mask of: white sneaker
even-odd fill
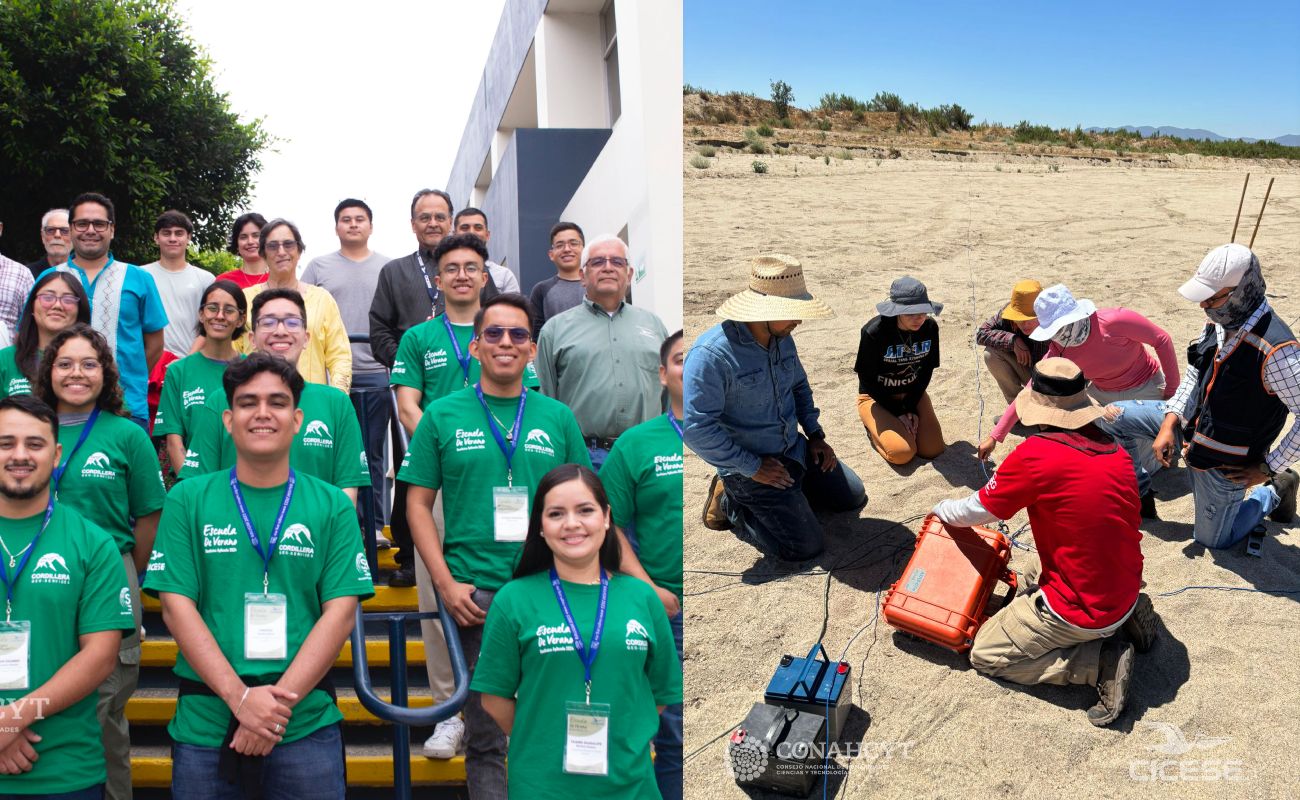
[[[432,735],[424,743],[423,750],[425,757],[440,759],[449,759],[455,756],[460,749],[464,737],[465,727],[463,720],[459,716],[454,716],[437,724]]]

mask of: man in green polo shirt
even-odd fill
[[[527,530],[532,491],[545,473],[562,463],[590,464],[575,418],[564,404],[523,387],[523,372],[535,353],[530,331],[531,309],[521,295],[505,293],[486,302],[475,318],[470,353],[481,363],[480,381],[432,402],[422,416],[398,477],[409,484],[407,510],[412,538],[442,600],[459,625],[462,644],[471,672],[476,665],[486,613],[497,590],[510,578]],[[505,735],[485,711],[476,692],[465,705],[467,783],[472,798],[505,797]],[[446,528],[439,537],[432,509],[438,491],[442,489]]]
[[[627,429],[663,413],[662,392],[657,373],[659,348],[668,333],[656,314],[625,302],[633,273],[626,244],[613,235],[602,235],[589,242],[583,252],[583,278],[587,293],[581,304],[545,321],[538,340],[537,368],[543,392],[569,406],[578,420],[595,468],[599,471],[614,441]]]
[[[51,475],[61,457],[55,412],[37,398],[25,395],[0,399],[0,544],[4,549],[0,587],[7,595],[6,619],[0,623],[0,794],[56,794],[101,789],[106,779],[105,757],[96,715],[96,689],[115,668],[121,633],[135,631],[132,603],[120,557],[110,535],[67,506],[51,499]]]
[[[370,478],[358,421],[348,395],[335,387],[309,382],[301,394],[300,405],[305,422],[294,438],[290,458],[295,470],[312,475],[340,488],[355,502],[358,487],[369,487]],[[258,351],[282,357],[295,367],[310,337],[307,327],[305,302],[297,291],[285,289],[268,289],[258,294],[252,302],[253,346]],[[183,479],[213,471],[229,470],[235,459],[233,443],[222,428],[204,423],[194,432],[179,476]]]
[[[306,797],[344,797],[344,770],[338,712],[326,676],[352,628],[357,602],[374,594],[359,528],[350,500],[339,488],[290,467],[290,447],[305,421],[299,403],[305,384],[295,368],[282,358],[258,352],[228,368],[223,381],[229,407],[222,417],[237,451],[235,468],[182,481],[168,496],[144,590],[161,598],[164,618],[180,649],[175,670],[181,681],[180,700],[168,731],[175,742],[172,793],[177,799],[210,797],[219,781],[260,786],[267,799]]]

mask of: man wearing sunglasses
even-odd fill
[[[11,342],[16,332],[16,326],[24,304],[34,282],[34,277],[24,265],[0,254],[0,329],[4,329],[0,336],[7,342]],[[0,236],[3,232],[3,223],[0,221]]]
[[[51,209],[44,214],[41,221],[40,234],[45,253],[43,257],[26,265],[35,279],[47,269],[65,264],[71,251],[71,230],[67,209]]]
[[[584,249],[582,260],[586,294],[581,304],[546,321],[539,336],[537,366],[543,392],[569,406],[580,424],[595,470],[599,470],[615,439],[626,430],[664,412],[664,398],[658,375],[660,345],[668,334],[663,322],[652,312],[625,303],[633,272],[626,244],[612,234],[594,238]]]
[[[477,662],[485,617],[497,590],[509,580],[527,531],[532,493],[548,470],[565,463],[590,464],[577,422],[569,409],[555,400],[524,388],[523,376],[535,349],[531,339],[531,309],[522,295],[510,293],[486,301],[474,319],[470,354],[481,364],[478,380],[431,403],[421,417],[398,478],[408,483],[407,514],[413,541],[446,608],[460,626],[461,642],[471,673]],[[464,709],[467,742],[466,773],[471,798],[505,797],[506,790],[506,736],[482,707],[480,695],[473,691]],[[433,506],[440,493],[445,511],[445,526],[436,525]]]
[[[1265,531],[1262,521],[1266,513],[1278,522],[1288,522],[1294,517],[1298,476],[1290,467],[1300,456],[1300,420],[1293,424],[1274,448],[1289,413],[1300,414],[1300,349],[1293,333],[1265,299],[1265,284],[1257,256],[1245,246],[1228,243],[1209,252],[1192,277],[1178,290],[1183,297],[1199,304],[1209,318],[1201,336],[1188,347],[1188,367],[1178,392],[1169,400],[1158,423],[1148,415],[1131,414],[1133,402],[1116,404],[1125,409],[1120,421],[1131,418],[1130,425],[1148,424],[1139,434],[1154,437],[1153,451],[1163,465],[1170,466],[1175,446],[1175,429],[1181,426],[1186,444],[1185,456],[1190,467],[1195,508],[1194,539],[1209,548],[1228,548],[1248,537],[1247,553],[1258,556]]]

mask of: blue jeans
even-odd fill
[[[385,523],[386,469],[384,454],[390,415],[389,381],[387,372],[375,373],[354,373],[350,398],[357,415],[363,438],[363,446],[367,457],[371,484],[371,492],[374,498],[376,513],[374,524],[377,532]],[[367,390],[369,406],[369,418],[362,417],[362,395],[356,390]],[[364,496],[359,495],[359,509]]]
[[[104,800],[104,784],[97,784],[81,790],[63,793],[41,794],[0,794],[0,800]]]
[[[1194,539],[1212,550],[1228,548],[1245,538],[1263,519],[1265,515],[1277,507],[1281,499],[1271,485],[1255,486],[1247,495],[1242,485],[1228,480],[1217,470],[1190,469],[1195,507]]]
[[[655,759],[654,767],[658,788],[664,800],[681,800],[683,793],[683,763],[682,758],[683,736],[683,704],[677,703],[665,707],[661,715],[660,727],[654,739]],[[683,655],[683,611],[679,611],[670,621],[680,662]]]
[[[336,723],[322,728],[292,743],[276,745],[265,759],[263,773],[263,787],[266,800],[343,800],[345,793],[345,772],[340,726]],[[241,800],[244,796],[239,786],[226,783],[218,775],[219,747],[196,746],[177,742],[173,746],[172,797],[176,800]]]
[[[598,474],[610,451],[606,448],[594,447],[589,447],[588,449],[593,471]]]
[[[465,747],[466,786],[469,796],[475,800],[505,800],[508,795],[508,780],[506,764],[507,738],[493,717],[482,707],[482,693],[471,691],[463,709],[466,732]],[[471,680],[480,655],[484,625],[460,626],[459,632],[463,651],[469,671],[467,680]],[[495,597],[495,592],[476,588],[470,599],[487,614]]]
[[[865,488],[860,478],[842,461],[830,473],[811,463],[811,449],[805,446],[805,464],[783,456],[781,460],[794,481],[790,487],[782,489],[758,482],[739,474],[722,476],[724,491],[722,506],[737,533],[752,540],[760,550],[785,560],[798,561],[810,559],[823,551],[823,531],[813,511],[841,512],[860,508],[867,500]]]
[[[1161,428],[1166,412],[1165,402],[1156,400],[1125,400],[1108,404],[1121,408],[1121,414],[1114,422],[1099,419],[1094,423],[1100,429],[1114,436],[1133,460],[1139,495],[1145,495],[1150,489],[1152,475],[1162,467],[1155,456],[1152,445]]]

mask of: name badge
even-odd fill
[[[246,660],[281,660],[287,658],[287,600],[284,594],[245,593],[245,651],[244,656]]]
[[[608,774],[608,740],[610,716],[610,705],[602,703],[571,702],[566,703],[567,727],[563,769],[565,773],[603,776]]]
[[[0,622],[0,690],[26,690],[30,688],[29,677],[31,630],[31,622],[24,621]]]
[[[526,538],[529,521],[529,494],[528,487],[522,486],[504,487],[498,486],[493,488],[494,526],[494,540],[498,542],[523,542]]]

